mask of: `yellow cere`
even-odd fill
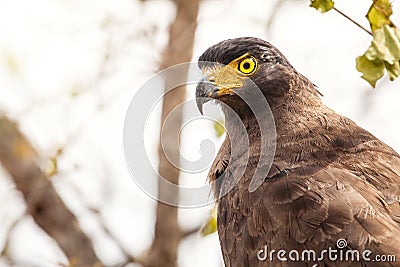
[[[246,53],[240,57],[232,61],[226,66],[222,65],[218,65],[211,67],[203,69],[203,74],[207,77],[209,81],[215,83],[215,86],[219,88],[218,95],[220,96],[234,93],[231,89],[240,88],[243,86],[243,82],[247,77],[256,72],[258,65],[257,60],[253,57]]]

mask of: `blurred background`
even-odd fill
[[[200,0],[121,0],[117,1],[105,0],[40,0],[32,1],[22,0],[6,1],[0,0],[0,112],[2,127],[7,124],[9,136],[0,136],[0,155],[7,157],[8,144],[18,143],[15,162],[0,159],[5,167],[0,167],[0,266],[81,266],[79,253],[101,266],[173,266],[163,253],[172,253],[172,262],[176,255],[178,266],[223,266],[217,233],[203,236],[198,231],[208,221],[213,204],[196,209],[177,209],[177,221],[169,224],[157,202],[140,190],[131,177],[125,163],[122,136],[125,114],[129,104],[138,89],[159,70],[184,60],[196,60],[206,48],[224,39],[245,36],[254,36],[268,40],[278,48],[299,71],[320,87],[324,102],[338,112],[350,118],[400,152],[399,122],[400,108],[400,81],[390,82],[384,77],[373,90],[355,69],[355,58],[364,53],[371,41],[370,36],[335,12],[322,14],[309,7],[308,0]],[[206,137],[218,145],[222,142],[210,121],[182,132],[182,155],[189,158],[199,157],[199,143]],[[33,207],[29,202],[33,189],[17,179],[19,174],[31,173],[32,167],[35,171],[34,179],[41,179],[40,186],[54,193],[32,199],[60,207],[55,210]],[[337,0],[334,5],[367,28],[369,23],[364,17],[371,3],[365,0]],[[149,124],[150,130],[143,141],[148,145],[148,156],[158,165],[158,140],[161,112],[161,107]],[[205,184],[207,171],[194,175],[182,174],[180,178],[187,184]],[[172,238],[176,253],[168,248],[162,248],[165,233],[175,232],[179,233]],[[394,22],[399,24],[400,0],[393,0]],[[186,98],[194,98],[194,86],[186,89]],[[57,228],[63,221],[67,225]]]

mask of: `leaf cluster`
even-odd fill
[[[366,15],[370,25],[373,39],[367,51],[362,55],[356,58],[356,69],[362,73],[362,78],[366,80],[371,86],[375,87],[377,81],[383,77],[386,71],[390,80],[393,81],[400,75],[400,32],[399,30],[390,19],[393,12],[391,4],[388,0],[374,0]],[[311,2],[310,6],[318,10],[323,13],[335,8],[333,0],[310,0]]]

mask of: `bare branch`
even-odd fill
[[[181,63],[188,62],[191,60],[194,41],[194,36],[197,24],[197,18],[200,2],[200,0],[174,0],[177,9],[176,16],[169,29],[169,41],[167,46],[164,51],[162,61],[160,67],[162,69]],[[177,213],[177,207],[168,205],[159,201],[157,205],[155,231],[155,237],[147,255],[145,258],[145,267],[175,267],[177,259],[177,249],[181,236]],[[163,139],[172,144],[176,142],[182,122],[182,109],[180,104],[184,102],[186,97],[186,90],[185,86],[181,86],[170,91],[164,96],[163,101],[161,120],[161,124],[163,127]],[[161,145],[159,148],[159,168],[160,179],[165,179],[171,183],[175,184],[179,184],[179,171],[167,158]],[[168,199],[176,203],[179,194],[178,190],[173,191],[169,191],[159,182],[158,192],[159,198]],[[173,162],[179,162],[179,150],[178,145],[175,150],[169,151],[168,156],[173,158]],[[166,118],[175,108],[174,125],[164,125]],[[165,84],[167,90],[172,81],[173,77],[166,77]],[[181,75],[185,76],[185,72]]]
[[[180,237],[180,239],[184,239],[195,234],[198,234],[201,229],[201,227],[197,227],[186,231],[182,231]]]
[[[110,228],[107,226],[102,217],[100,209],[89,204],[85,198],[85,196],[81,190],[77,187],[72,184],[69,184],[75,192],[76,192],[82,206],[86,208],[89,212],[97,218],[97,221],[105,234],[111,239],[120,250],[122,254],[123,254],[125,258],[123,262],[113,265],[107,267],[121,267],[127,265],[131,263],[135,263],[143,265],[142,261],[140,257],[136,257],[126,250],[123,245],[115,236],[112,232]],[[102,199],[105,203],[107,200],[107,198]]]
[[[102,266],[94,251],[90,240],[83,232],[74,214],[69,210],[39,166],[39,158],[37,153],[31,144],[19,130],[16,124],[3,115],[0,115],[0,161],[12,177],[16,185],[16,188],[21,191],[26,202],[28,212],[42,229],[57,242],[68,258],[76,264],[73,266]]]

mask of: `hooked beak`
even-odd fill
[[[196,101],[198,109],[203,116],[203,105],[209,101],[225,95],[230,95],[235,94],[235,90],[234,90],[236,86],[231,86],[231,85],[224,87],[220,87],[216,86],[214,82],[211,82],[204,78],[202,79],[201,79],[196,88]]]
[[[199,82],[196,88],[196,101],[197,107],[200,113],[203,115],[203,105],[214,98],[218,97],[219,88],[216,87],[214,83],[208,81],[208,80],[204,78],[199,81]]]

